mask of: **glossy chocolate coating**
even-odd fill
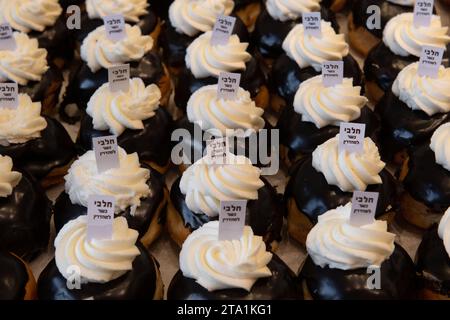
[[[444,246],[443,240],[439,236],[437,231],[438,229],[438,225],[434,225],[425,233],[421,243],[416,254],[416,263],[417,271],[421,274],[426,274],[427,277],[433,277],[437,281],[432,284],[427,282],[423,283],[427,288],[431,285],[431,289],[438,292],[438,293],[450,296],[450,258]]]
[[[426,143],[420,146],[412,148],[410,152],[409,151],[408,173],[404,181],[404,189],[415,199],[423,203],[433,211],[443,213],[450,205],[450,172],[440,165],[436,163],[434,151],[430,150],[429,143]]]
[[[247,209],[246,224],[250,226],[255,234],[262,237],[269,249],[271,242],[281,240],[281,230],[283,222],[283,215],[281,202],[274,188],[269,184],[265,178],[261,177],[261,179],[264,183],[264,186],[258,190],[258,200],[248,200]],[[210,221],[219,219],[210,217],[205,214],[198,214],[191,211],[187,206],[185,199],[185,195],[181,193],[179,184],[182,177],[179,177],[172,186],[170,193],[170,199],[172,204],[182,219],[185,226],[191,230],[196,230],[204,224]]]
[[[210,292],[199,284],[193,279],[184,277],[180,269],[176,274],[169,285],[167,296],[168,300],[290,300],[294,299],[299,300],[303,299],[298,280],[296,279],[295,275],[283,261],[278,256],[274,255],[272,259],[267,266],[272,271],[272,277],[262,278],[257,280],[249,292],[241,288],[225,289],[213,291]]]
[[[129,228],[136,229],[139,233],[139,237],[141,237],[148,231],[151,221],[156,214],[159,206],[163,200],[164,196],[164,181],[162,175],[155,170],[144,164],[141,166],[150,170],[150,177],[146,184],[150,187],[151,194],[148,198],[142,199],[140,206],[136,208],[134,215],[131,214],[130,207],[123,212],[115,215],[126,217]],[[87,214],[87,208],[77,204],[72,204],[68,194],[63,191],[56,200],[54,207],[54,220],[56,232],[57,234],[64,225],[70,221],[75,219],[80,216]],[[164,222],[164,216],[162,216],[160,222],[162,225]]]
[[[394,155],[398,152],[429,140],[434,131],[441,125],[450,121],[450,113],[439,113],[429,117],[425,112],[417,110],[413,110],[407,106],[404,102],[400,101],[390,88],[377,105],[375,111],[380,114],[382,123],[381,136],[382,154],[388,161],[393,159]]]
[[[380,270],[380,289],[369,289],[367,286],[367,280],[373,273],[368,273],[366,268],[361,268],[350,270],[331,269],[328,267],[323,268],[314,264],[313,260],[308,256],[299,275],[299,279],[306,281],[307,287],[314,300],[354,300],[415,299],[417,287],[417,282],[414,264],[406,251],[397,244],[394,251],[390,257],[382,263]]]
[[[83,300],[87,299],[94,300],[153,300],[157,287],[157,267],[158,263],[154,257],[144,248],[142,244],[136,243],[141,254],[135,258],[132,265],[132,269],[120,277],[107,283],[93,283],[81,284],[81,289],[68,289],[66,280],[59,271],[54,258],[42,272],[38,281],[38,296],[40,300]]]
[[[333,185],[329,185],[324,175],[316,170],[312,165],[312,156],[308,156],[295,164],[292,169],[291,177],[286,190],[285,197],[293,197],[299,210],[304,213],[309,220],[314,224],[317,222],[319,216],[327,211],[346,204],[352,200],[352,192],[344,192],[338,187]],[[376,215],[378,217],[382,215],[388,210],[389,204],[395,209],[397,206],[396,200],[397,190],[397,185],[395,180],[391,174],[384,168],[379,174],[382,180],[382,184],[368,186],[366,191],[377,192],[379,193]]]
[[[0,254],[0,300],[23,300],[26,294],[26,286],[29,280],[29,276],[26,267],[22,261],[10,253],[1,251]]]
[[[22,171],[22,178],[18,185],[13,189],[13,193],[7,197],[0,197],[0,250],[12,252],[21,257],[28,260],[33,258],[43,250],[47,248],[50,235],[50,231],[51,203],[37,182],[30,176],[26,172]]]
[[[317,72],[313,67],[300,68],[297,63],[285,54],[282,54],[279,58],[275,60],[272,71],[270,86],[271,91],[276,93],[283,98],[288,101],[288,104],[291,104],[300,85],[304,81],[308,79],[321,74],[321,72]],[[344,77],[353,78],[353,84],[356,86],[363,86],[363,79],[362,72],[356,60],[350,55],[350,54],[343,58],[344,64]]]
[[[283,53],[282,44],[287,35],[294,26],[302,22],[302,17],[296,20],[280,21],[273,19],[265,8],[264,8],[260,14],[256,22],[253,37],[257,48],[264,57],[275,58]],[[322,20],[330,21],[332,23],[332,27],[338,32],[339,28],[335,15],[327,8],[322,6],[320,11]]]
[[[280,131],[280,142],[289,148],[289,158],[293,159],[298,155],[310,153],[319,145],[336,136],[339,132],[339,127],[334,125],[328,125],[319,129],[314,123],[302,121],[302,115],[296,112],[292,106],[285,108],[281,114],[277,126]],[[378,141],[379,129],[380,122],[378,116],[368,107],[366,106],[361,109],[361,114],[359,118],[354,120],[353,122],[366,124],[366,128],[365,135],[372,138],[373,141]]]
[[[12,144],[8,146],[0,146],[0,154],[10,156],[13,160],[15,166],[26,170],[39,180],[44,178],[53,170],[69,164],[76,154],[75,146],[67,132],[61,124],[53,118],[45,117],[48,126],[41,132],[41,137],[19,144]]]

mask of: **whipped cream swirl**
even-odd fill
[[[431,21],[430,26],[426,27],[421,26],[416,28],[413,23],[413,13],[403,13],[392,18],[387,24],[383,32],[383,43],[395,54],[401,56],[413,55],[419,58],[423,46],[431,46],[444,48],[450,41],[450,37],[447,35],[448,27],[443,27],[439,16],[433,15]]]
[[[296,93],[294,100],[294,108],[296,112],[302,115],[302,121],[314,123],[317,128],[322,128],[329,125],[333,125],[338,126],[340,122],[349,122],[358,118],[361,114],[361,110],[369,100],[360,94],[362,88],[358,86],[353,86],[353,82],[351,78],[344,78],[342,83],[332,87],[324,87],[321,74],[302,82]]]
[[[236,34],[231,36],[228,43],[224,45],[211,45],[211,40],[212,32],[208,31],[197,38],[189,45],[185,59],[186,64],[196,78],[204,78],[212,76],[217,78],[221,72],[235,72],[244,71],[246,68],[246,63],[251,59],[251,55],[246,51],[249,44],[241,42]]]
[[[178,32],[192,37],[201,32],[211,31],[218,15],[228,15],[233,11],[234,5],[234,1],[230,0],[176,0],[169,6],[169,19],[171,24],[175,29]]]
[[[23,175],[19,172],[12,170],[13,166],[13,160],[8,156],[4,156],[0,155],[0,198],[7,197],[12,194],[14,187],[18,185]]]
[[[70,221],[61,229],[56,238],[54,243],[55,247],[55,259],[56,265],[60,273],[67,279],[71,274],[71,268],[75,267],[79,268],[82,283],[106,283],[120,277],[130,270],[132,270],[132,264],[135,258],[141,253],[135,244],[138,238],[138,231],[128,228],[127,220],[123,217],[114,218],[112,239],[94,239],[88,240],[87,235],[87,216],[80,216]]]
[[[439,237],[443,240],[446,251],[450,258],[450,208],[448,208],[441,219],[438,228],[438,233]]]
[[[125,210],[129,207],[137,207],[141,204],[141,199],[149,196],[151,192],[149,187],[146,183],[150,176],[149,170],[141,167],[137,153],[128,154],[119,146],[118,151],[119,155],[120,167],[112,169],[99,173],[97,169],[95,154],[92,150],[87,152],[73,163],[65,177],[65,191],[69,196],[72,203],[87,207],[89,196],[98,194],[114,196],[116,201],[115,208],[115,212],[118,213]]]
[[[320,4],[321,0],[266,0],[266,8],[269,13],[273,19],[282,21],[295,20],[301,17],[302,13],[307,12],[312,12],[320,10]]]
[[[450,171],[450,123],[447,123],[440,126],[433,134],[431,138],[430,148],[434,151],[436,160],[436,164],[437,163],[444,167],[446,170]]]
[[[180,190],[185,197],[185,201],[188,208],[195,213],[203,213],[212,217],[218,216],[220,209],[220,201],[241,199],[246,200],[254,200],[258,199],[258,189],[264,186],[264,182],[260,179],[261,171],[260,169],[252,165],[250,160],[243,156],[235,156],[230,153],[227,157],[228,164],[220,166],[209,165],[206,158],[202,158],[189,167],[183,174],[180,181]]]
[[[110,92],[108,83],[103,84],[94,94],[89,100],[86,111],[93,119],[93,127],[97,130],[108,130],[113,134],[118,136],[122,134],[125,129],[139,130],[144,128],[143,120],[149,119],[155,115],[155,110],[158,109],[161,96],[160,90],[154,83],[146,87],[141,78],[131,78],[128,92],[119,91],[115,92]]]
[[[107,38],[105,27],[101,26],[92,31],[83,41],[81,48],[81,59],[86,62],[92,72],[96,72],[102,68],[106,69],[115,65],[121,64],[132,61],[138,61],[153,48],[153,41],[152,37],[142,35],[141,29],[137,26],[131,26],[126,23],[125,28],[127,36],[120,41],[114,42]]]
[[[296,25],[289,33],[283,42],[282,46],[287,55],[299,65],[300,69],[311,66],[318,72],[322,71],[321,70],[322,63],[326,61],[339,61],[349,54],[349,47],[345,40],[345,34],[336,34],[330,23],[322,20],[321,23],[322,37],[320,38],[313,37],[305,34],[303,24]]]
[[[381,161],[378,149],[375,143],[368,136],[364,140],[363,153],[351,153],[339,150],[339,134],[335,137],[330,139],[316,148],[312,155],[312,164],[315,169],[323,174],[327,180],[328,184],[338,186],[343,192],[352,192],[356,190],[365,191],[368,185],[377,184],[381,184],[382,180],[379,174],[385,167],[385,163]]]
[[[185,277],[195,279],[197,283],[209,291],[236,288],[240,288],[250,291],[255,282],[260,278],[269,277],[273,275],[267,265],[272,259],[272,254],[266,250],[266,247],[262,237],[254,235],[251,227],[245,226],[241,240],[225,241],[218,241],[219,225],[219,221],[213,221],[205,224],[190,235],[183,244],[180,254],[180,269]]]
[[[386,0],[389,2],[400,5],[405,6],[414,6],[415,2],[415,0]]]
[[[110,0],[106,1],[102,0],[86,0],[86,10],[90,19],[101,18],[110,15],[119,14],[124,16],[125,21],[128,21],[136,23],[139,21],[139,17],[144,15],[148,13],[147,6],[148,8],[148,4],[147,0]]]

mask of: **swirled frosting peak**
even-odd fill
[[[218,216],[220,208],[220,201],[241,199],[246,200],[253,200],[258,199],[258,190],[265,184],[260,178],[261,173],[260,169],[252,165],[250,160],[242,156],[235,156],[230,153],[227,157],[227,164],[220,166],[215,166],[209,165],[206,158],[202,158],[189,167],[183,174],[180,181],[180,191],[184,194],[187,207],[192,211],[196,213],[203,213],[211,217]]]
[[[339,150],[339,134],[335,137],[330,139],[316,148],[312,155],[312,164],[315,169],[323,174],[327,180],[328,184],[338,186],[343,192],[352,192],[356,190],[365,191],[368,185],[377,184],[381,184],[382,180],[379,174],[385,167],[385,163],[381,161],[378,149],[375,143],[368,136],[364,140],[364,148],[362,153],[350,153],[347,151]]]
[[[257,131],[263,128],[265,124],[262,114],[265,113],[263,109],[256,107],[255,102],[251,99],[249,91],[239,88],[236,100],[231,100],[219,99],[217,96],[217,85],[208,85],[197,90],[190,98],[187,105],[187,115],[190,122],[198,124],[204,131],[211,129],[219,129],[224,135],[228,129],[250,129]]]
[[[361,268],[365,268],[372,265],[379,266],[387,259],[391,256],[395,248],[394,244],[395,234],[391,233],[387,231],[387,222],[375,220],[373,223],[361,226],[353,226],[350,222],[351,203],[329,211],[319,216],[318,222],[313,228],[307,236],[306,245],[308,253],[317,266],[346,270]]]
[[[438,228],[438,233],[439,237],[443,240],[446,251],[450,258],[450,208],[448,208],[443,216],[440,221]]]
[[[112,66],[132,61],[140,60],[144,55],[152,49],[153,45],[153,40],[151,36],[142,35],[141,30],[138,26],[131,26],[126,23],[125,28],[127,36],[120,41],[114,42],[107,38],[105,27],[101,26],[92,31],[83,41],[81,48],[81,57],[87,64],[92,72],[96,72],[102,68],[106,69]]]
[[[387,24],[383,32],[383,43],[395,54],[401,56],[413,55],[419,58],[423,46],[431,46],[444,48],[450,41],[450,37],[447,35],[448,27],[443,27],[439,16],[433,15],[431,21],[430,26],[426,27],[415,27],[413,23],[413,13],[403,13],[392,18]]]
[[[13,160],[8,156],[4,156],[0,155],[0,198],[8,196],[12,194],[14,187],[18,185],[22,177],[21,173],[12,170],[13,166]]]
[[[431,138],[431,142],[430,147],[435,153],[436,163],[442,165],[446,170],[450,171],[450,123],[447,123],[440,126],[433,134]]]
[[[0,109],[0,145],[7,146],[11,144],[15,144],[24,143],[30,140],[41,137],[41,133],[47,126],[47,122],[44,117],[41,116],[41,102],[33,102],[29,96],[25,94],[18,94],[19,104],[16,109]]]
[[[450,86],[450,68],[440,67],[437,78],[433,78],[426,76],[421,77],[418,73],[418,63],[413,63],[401,70],[393,84],[392,91],[400,100],[413,110],[420,110],[431,116],[437,113],[443,113],[450,112],[450,93],[448,89]]]
[[[238,72],[246,69],[246,63],[251,59],[251,55],[246,51],[249,44],[241,42],[236,34],[231,36],[228,43],[224,45],[211,45],[211,40],[212,32],[208,31],[197,38],[191,43],[187,49],[187,53],[185,58],[186,64],[196,78],[204,78],[212,76],[217,78],[221,72]]]
[[[112,239],[94,239],[88,240],[87,235],[87,216],[82,216],[70,221],[61,229],[56,238],[54,243],[55,247],[55,259],[56,265],[59,271],[67,280],[75,271],[74,267],[79,270],[82,283],[105,283],[118,278],[123,275],[128,271],[132,269],[132,264],[135,258],[140,254],[139,250],[135,244],[138,238],[138,231],[128,228],[127,220],[123,217],[114,218]]]
[[[120,91],[114,92],[110,92],[108,83],[103,84],[94,94],[89,101],[86,111],[93,119],[93,127],[97,130],[108,130],[113,134],[118,136],[122,134],[125,129],[139,130],[144,128],[143,120],[149,119],[155,115],[155,111],[159,106],[159,102],[162,94],[156,85],[152,84],[146,87],[141,78],[132,78],[130,81],[130,89],[126,92]]]
[[[282,46],[287,55],[298,64],[300,68],[312,66],[317,72],[321,71],[321,66],[324,61],[339,61],[349,54],[349,47],[345,40],[345,34],[336,34],[336,33],[329,22],[321,20],[321,26],[322,36],[318,38],[311,36],[305,34],[303,24],[296,25],[289,33],[283,42]]]
[[[150,176],[149,170],[141,167],[137,153],[127,154],[123,149],[119,147],[119,155],[120,167],[112,169],[99,173],[97,169],[95,154],[92,150],[87,152],[74,162],[65,177],[65,189],[72,203],[87,207],[89,197],[98,194],[114,196],[116,201],[115,208],[116,213],[123,211],[129,207],[136,207],[140,205],[142,199],[150,195],[150,189],[146,182]]]
[[[267,0],[266,4],[266,8],[269,13],[273,19],[283,21],[291,20],[295,20],[301,17],[302,13],[307,12],[320,11],[320,4],[321,0]]]
[[[240,288],[250,291],[255,282],[260,278],[269,277],[273,275],[267,265],[272,259],[272,254],[266,250],[266,247],[262,237],[254,235],[251,227],[245,226],[241,239],[230,241],[218,241],[219,221],[213,221],[205,224],[190,235],[183,244],[180,254],[180,269],[185,277],[194,279],[203,287],[209,291],[236,288]]]
[[[169,16],[170,22],[177,32],[188,35],[192,37],[201,32],[211,31],[218,15],[228,15],[233,11],[234,5],[234,1],[230,0],[175,0],[171,5],[169,9]]]
[[[400,5],[405,6],[414,6],[415,0],[386,0],[389,2]]]
[[[321,75],[303,81],[296,93],[294,100],[294,108],[296,112],[302,115],[302,121],[314,123],[318,129],[330,125],[334,125],[338,126],[340,122],[349,122],[359,118],[362,109],[368,101],[365,97],[360,95],[361,87],[357,86],[353,86],[353,82],[351,78],[344,78],[342,83],[332,87],[324,87]]]
[[[144,15],[148,13],[147,9],[148,5],[147,0],[110,0],[106,1],[102,0],[86,0],[86,10],[90,19],[101,18],[110,15],[118,14],[123,15],[125,20],[135,23],[139,21],[139,17]]]
[[[2,0],[0,3],[0,22],[7,22],[15,29],[24,32],[37,31],[42,32],[47,28],[45,27],[53,26],[62,12],[62,8],[59,4],[59,0]]]
[[[33,38],[29,38],[27,34],[23,33],[15,32],[13,33],[16,43],[16,49],[11,51],[7,50],[0,50],[0,82],[4,82],[10,80],[16,82],[20,85],[26,86],[29,81],[40,81],[44,73],[48,70],[47,59],[47,50],[39,48],[38,40]]]

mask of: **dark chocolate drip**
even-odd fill
[[[409,170],[404,182],[405,189],[409,192],[412,197],[428,206],[433,211],[443,213],[450,205],[450,172],[436,162],[435,153],[429,148],[429,143],[426,143],[420,146],[412,148],[409,154],[409,160],[408,164]]]
[[[209,291],[200,285],[193,279],[184,277],[180,269],[172,280],[168,289],[168,300],[292,300],[294,299],[299,300],[303,299],[300,288],[299,283],[294,274],[284,262],[278,256],[274,255],[272,259],[267,266],[272,273],[272,277],[263,278],[259,278],[255,283],[249,292],[243,289],[238,288],[230,289],[225,289],[214,291]]]
[[[0,300],[23,300],[26,294],[26,286],[29,280],[29,276],[26,267],[22,261],[13,255],[7,252],[0,252]]]
[[[13,160],[15,166],[26,170],[39,180],[44,178],[54,169],[62,167],[70,163],[76,154],[75,146],[67,132],[61,124],[53,118],[45,117],[48,126],[41,132],[41,137],[19,144],[14,144],[7,146],[0,146],[0,154],[10,156]]]
[[[296,112],[292,106],[285,108],[280,116],[277,127],[280,129],[280,142],[289,148],[289,155],[290,159],[295,159],[295,157],[299,155],[313,152],[315,148],[319,145],[336,136],[339,132],[339,127],[334,125],[329,125],[319,129],[314,123],[302,121],[302,115]],[[378,117],[369,107],[366,106],[361,109],[361,114],[359,118],[353,121],[353,122],[366,124],[366,128],[365,135],[372,138],[375,142],[378,141],[380,119]]]
[[[253,33],[253,38],[257,48],[261,54],[265,57],[275,58],[283,53],[282,44],[288,34],[294,26],[302,22],[301,16],[298,20],[280,21],[273,19],[264,7],[256,22],[255,29]],[[340,30],[334,13],[325,7],[321,6],[321,19],[331,22],[332,26],[337,32]]]
[[[381,149],[383,157],[388,160],[392,160],[396,153],[405,149],[424,142],[428,140],[436,129],[441,125],[450,121],[450,113],[439,113],[429,117],[425,112],[411,109],[394,94],[392,90],[388,90],[384,96],[377,105],[375,110],[380,114],[382,123],[381,136],[382,147]]]
[[[382,263],[380,270],[380,289],[369,289],[367,286],[368,280],[373,274],[373,272],[369,273],[366,268],[361,268],[350,270],[331,269],[328,267],[323,268],[314,264],[313,260],[308,256],[299,275],[299,279],[306,282],[308,290],[315,300],[372,300],[413,299],[416,297],[417,281],[413,263],[407,252],[397,244],[394,251],[390,257]]]
[[[69,289],[67,286],[67,281],[58,270],[54,259],[50,262],[42,272],[39,278],[38,285],[38,296],[40,300],[82,300],[86,299],[95,300],[153,300],[157,287],[157,261],[140,243],[136,243],[141,254],[135,258],[132,265],[132,269],[122,276],[116,279],[106,283],[93,283],[81,284],[81,289]]]
[[[150,196],[141,200],[140,206],[136,208],[134,215],[131,214],[130,208],[128,208],[123,212],[115,215],[117,216],[122,216],[126,218],[130,229],[131,228],[137,230],[140,238],[147,232],[153,218],[156,214],[159,206],[163,200],[164,196],[164,181],[162,175],[155,170],[144,164],[141,166],[150,170],[150,177],[147,183],[151,192]],[[72,204],[68,194],[63,191],[56,200],[54,207],[54,220],[56,233],[58,233],[64,225],[70,221],[75,219],[80,216],[87,214],[87,208],[81,205],[76,204]],[[160,223],[163,223],[165,217],[161,217]]]
[[[291,104],[299,87],[302,82],[308,79],[321,74],[321,72],[317,72],[313,67],[300,68],[297,63],[285,54],[283,54],[274,62],[270,84],[270,88],[272,92],[275,92]],[[356,86],[363,86],[363,81],[362,72],[356,60],[350,55],[350,54],[343,58],[344,66],[344,77],[353,78],[353,84]]]
[[[7,197],[0,197],[0,250],[12,252],[21,257],[28,260],[33,258],[42,251],[46,249],[49,241],[50,231],[51,203],[41,188],[34,179],[25,172],[22,172],[22,178],[18,185],[13,189],[13,193]]]
[[[292,170],[291,177],[286,190],[286,197],[293,197],[296,202],[297,206],[314,225],[318,221],[318,216],[329,210],[334,209],[339,206],[342,206],[351,201],[352,197],[352,192],[344,192],[338,187],[333,185],[329,185],[324,175],[316,170],[312,165],[312,156],[308,156],[295,164]],[[376,216],[379,217],[387,211],[389,206],[393,206],[394,211],[397,206],[396,200],[397,190],[397,183],[391,174],[384,168],[379,174],[383,184],[369,185],[365,191],[379,192],[379,198],[377,206]]]
[[[421,243],[416,254],[416,261],[417,271],[428,278],[434,278],[435,282],[430,289],[432,289],[442,294],[450,296],[450,258],[444,246],[443,238],[442,240],[438,234],[438,226],[434,225],[425,233]],[[423,283],[427,286],[431,284]]]

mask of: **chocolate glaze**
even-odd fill
[[[283,215],[281,202],[275,190],[264,177],[260,178],[264,182],[264,186],[258,190],[258,200],[249,200],[247,206],[247,210],[246,224],[252,227],[255,235],[262,236],[269,249],[271,241],[277,241],[281,240],[281,230],[283,222]],[[179,186],[181,178],[180,176],[172,186],[170,193],[170,199],[172,204],[184,222],[184,225],[191,230],[196,230],[204,224],[210,221],[219,219],[217,217],[213,218],[203,214],[198,214],[191,211],[187,206],[185,200],[185,195],[182,194]]]
[[[350,202],[352,198],[352,192],[344,192],[338,187],[333,185],[329,185],[324,175],[316,170],[312,165],[312,155],[300,160],[291,168],[290,179],[285,194],[286,198],[293,197],[298,207],[314,225],[317,221],[319,216],[327,211]],[[397,193],[397,185],[395,180],[391,174],[384,168],[379,174],[382,180],[382,184],[376,185],[369,185],[365,191],[379,192],[379,198],[377,206],[376,217],[379,217],[387,211],[390,204],[395,211],[397,207],[396,197]]]
[[[70,6],[73,5],[80,5],[85,1],[81,0],[59,0],[60,5],[65,9]]]
[[[321,74],[321,72],[317,72],[313,67],[300,68],[297,63],[285,54],[282,54],[279,58],[275,60],[272,70],[271,80],[269,84],[271,91],[276,93],[289,102],[287,103],[291,105],[295,95],[301,83],[308,79]],[[344,66],[344,77],[353,78],[353,84],[356,86],[363,86],[363,79],[362,72],[356,60],[350,55],[350,54],[343,58]]]
[[[7,197],[0,197],[0,251],[10,251],[23,258],[28,260],[33,258],[42,251],[46,249],[49,241],[50,231],[51,203],[37,182],[25,171],[22,171],[22,178],[18,185],[13,189],[13,193]]]
[[[380,114],[382,123],[381,134],[381,150],[383,157],[389,161],[392,160],[396,153],[405,149],[424,142],[428,140],[436,129],[441,125],[450,121],[450,113],[439,113],[429,117],[425,112],[411,109],[403,102],[389,89],[376,106],[376,112]]]
[[[298,113],[294,110],[293,106],[289,106],[282,111],[277,126],[280,131],[280,142],[289,148],[289,158],[292,159],[299,155],[313,152],[317,146],[336,136],[339,132],[339,127],[334,125],[329,125],[319,129],[314,123],[302,121],[302,115]],[[380,121],[376,113],[375,113],[368,107],[366,106],[361,109],[361,114],[359,118],[353,121],[357,123],[366,123],[366,128],[365,135],[372,138],[373,141],[378,141],[379,129]]]
[[[450,172],[440,165],[436,163],[434,152],[430,149],[429,142],[414,148],[409,152],[408,173],[404,181],[404,187],[415,200],[422,202],[432,210],[434,211],[443,213],[450,205]]]
[[[350,270],[331,269],[328,267],[323,268],[314,264],[313,260],[308,256],[299,275],[299,279],[306,282],[308,290],[315,300],[372,300],[413,299],[416,297],[417,281],[413,263],[407,252],[400,245],[395,245],[395,249],[390,258],[383,262],[380,269],[380,276],[381,282],[380,289],[371,289],[367,288],[367,280],[373,273],[368,273],[366,268],[361,268]]]
[[[29,280],[29,276],[26,267],[22,261],[13,255],[7,252],[0,252],[0,300],[23,300],[26,294],[26,286]]]
[[[39,180],[44,178],[54,169],[62,167],[70,163],[76,154],[75,146],[67,132],[61,124],[53,118],[45,117],[48,126],[41,132],[41,137],[19,144],[14,144],[7,146],[0,146],[0,154],[10,156],[13,160],[15,166],[26,170]]]
[[[421,275],[425,274],[429,277],[432,276],[436,282],[430,283],[426,280],[421,284],[441,294],[450,296],[450,258],[444,246],[443,240],[439,236],[437,231],[439,226],[435,225],[425,233],[421,243],[416,254],[416,264],[417,270]]]
[[[257,48],[264,57],[275,58],[283,53],[282,44],[287,35],[294,26],[302,22],[301,17],[296,20],[285,21],[285,22],[273,19],[268,12],[265,7],[264,7],[257,20],[255,25],[255,29],[252,35]],[[332,22],[332,26],[337,32],[340,30],[334,13],[327,8],[323,6],[321,8],[321,19]]]
[[[234,0],[235,6],[234,5],[234,10],[238,10],[243,8],[248,5],[254,3],[261,3],[261,1],[259,0]]]
[[[131,215],[130,208],[128,208],[124,211],[114,216],[122,216],[126,218],[130,229],[131,228],[137,230],[139,233],[139,237],[141,237],[148,231],[151,221],[156,214],[159,206],[163,200],[164,196],[164,181],[162,175],[155,170],[144,164],[141,166],[150,170],[150,177],[147,183],[151,191],[151,195],[147,198],[141,200],[140,206],[136,208],[134,215]],[[80,216],[87,214],[87,208],[83,206],[72,203],[67,193],[63,191],[56,200],[54,207],[54,220],[56,232],[57,234],[64,225],[70,221],[75,219]],[[162,216],[159,222],[163,224],[166,216]]]
[[[68,289],[66,280],[59,271],[54,258],[42,272],[38,281],[38,296],[40,300],[82,300],[86,299],[101,300],[153,300],[157,287],[157,267],[158,263],[154,257],[144,248],[142,244],[136,243],[141,254],[135,258],[132,265],[132,269],[122,276],[112,281],[105,283],[93,283],[81,284],[81,289]]]
[[[180,270],[176,273],[169,286],[167,296],[168,300],[294,300],[302,300],[303,298],[300,288],[299,283],[294,274],[284,262],[278,256],[274,255],[272,259],[267,266],[272,271],[272,276],[258,279],[252,287],[250,292],[240,288],[226,289],[218,290],[210,292],[199,284],[193,279],[185,277]]]

